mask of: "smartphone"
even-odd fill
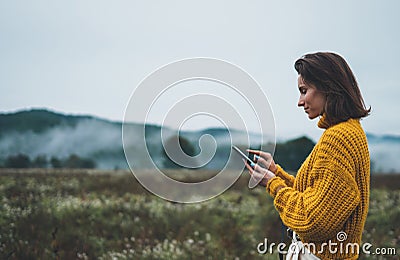
[[[232,149],[238,153],[242,158],[246,160],[249,165],[254,168],[255,164],[253,160],[252,160],[246,155],[237,147],[233,145],[232,144]]]
[[[255,165],[256,165],[255,162],[246,155],[237,147],[233,145],[232,144],[232,149],[238,153],[242,158],[246,160],[249,165],[254,169]],[[265,172],[264,174],[260,176],[256,175],[258,176],[251,175],[251,177],[249,181],[248,187],[252,189],[258,185],[265,175],[266,173]]]

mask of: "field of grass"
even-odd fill
[[[157,197],[146,191],[129,172],[69,170],[47,170],[31,169],[18,171],[14,170],[0,169],[0,259],[170,259],[278,259],[277,254],[259,255],[256,246],[266,238],[271,242],[280,243],[282,231],[278,215],[274,208],[272,200],[261,187],[250,190],[247,186],[248,178],[245,174],[229,189],[220,196],[205,202],[193,204],[181,204],[168,202]],[[371,180],[371,197],[369,214],[362,241],[370,243],[375,247],[395,248],[398,256],[371,256],[361,255],[360,259],[399,259],[400,251],[400,174],[395,175],[374,175]]]

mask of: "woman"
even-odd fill
[[[267,192],[274,198],[274,204],[284,224],[293,231],[293,241],[286,258],[313,259],[357,259],[363,230],[367,215],[369,202],[370,160],[366,136],[360,124],[360,119],[367,116],[371,110],[366,108],[355,78],[349,66],[343,58],[335,53],[322,52],[305,55],[297,60],[294,65],[298,75],[298,88],[300,92],[298,106],[303,108],[309,119],[319,118],[318,127],[325,129],[321,137],[294,177],[283,170],[281,166],[275,163],[271,155],[261,151],[249,150],[257,160],[257,165],[253,168],[246,164],[249,172],[257,177],[263,176],[260,184],[266,187]],[[305,246],[309,251],[296,252],[293,248],[302,248]]]

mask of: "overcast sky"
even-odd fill
[[[224,60],[239,66],[253,77],[263,89],[269,100],[274,114],[277,138],[290,138],[305,134],[316,139],[321,133],[314,121],[310,121],[301,109],[297,107],[298,94],[296,73],[293,68],[294,61],[305,53],[320,51],[333,51],[342,55],[349,63],[359,82],[366,104],[372,106],[372,115],[363,121],[366,131],[377,134],[400,134],[400,85],[399,80],[400,62],[400,1],[242,1],[40,1],[0,1],[0,112],[7,112],[30,108],[47,108],[58,112],[78,114],[87,114],[113,120],[122,121],[129,97],[141,81],[159,67],[177,60],[194,57],[210,57]],[[203,124],[192,128],[208,127],[211,121]],[[220,96],[225,96],[222,89]]]

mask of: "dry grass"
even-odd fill
[[[62,259],[87,258],[109,259],[113,258],[144,259],[203,259],[207,257],[211,259],[277,259],[276,255],[259,256],[256,250],[257,244],[266,238],[274,242],[281,242],[281,229],[279,219],[271,200],[260,187],[252,190],[247,188],[248,178],[245,174],[228,190],[220,196],[206,202],[188,205],[167,202],[151,194],[139,184],[129,171],[70,170],[66,169],[28,169],[22,170],[0,169],[0,196],[2,200],[0,207],[0,259],[20,259],[33,258],[38,259],[58,258]],[[395,247],[400,254],[400,231],[397,227],[400,222],[400,174],[371,175],[371,199],[370,210],[364,233],[363,240],[376,246]],[[185,177],[191,181],[214,175],[216,172],[192,171],[170,171],[166,174],[178,178]],[[359,259],[377,259],[363,256]]]

